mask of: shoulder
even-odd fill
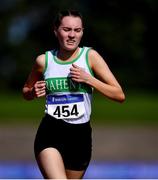
[[[43,71],[45,67],[45,54],[40,54],[42,55],[39,55],[36,57],[35,64],[36,69],[40,72],[44,72]]]
[[[38,55],[36,58],[36,64],[40,65],[44,63],[45,63],[45,54],[40,54],[42,55]]]
[[[98,58],[96,57],[100,56],[98,52],[92,48],[90,48],[89,53],[89,55],[87,55],[91,58]]]
[[[88,56],[89,63],[91,67],[93,67],[99,63],[101,62],[105,62],[105,61],[101,55],[95,50],[91,48],[89,51]]]

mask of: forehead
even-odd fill
[[[75,28],[76,27],[82,27],[82,21],[80,17],[68,16],[67,16],[63,17],[63,19],[61,21],[61,22],[60,26],[69,27]]]

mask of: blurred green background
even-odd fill
[[[128,1],[108,0],[99,2],[95,0],[81,0],[77,1],[69,0],[44,0],[46,1],[38,0],[1,0],[0,9],[0,88],[0,123],[35,123],[39,122],[44,112],[44,100],[43,98],[28,102],[22,98],[22,88],[29,73],[36,57],[46,51],[56,47],[56,42],[52,28],[52,22],[55,15],[59,10],[68,9],[77,9],[83,14],[85,25],[84,36],[80,46],[91,46],[103,56],[112,71],[124,89],[126,96],[126,101],[122,104],[110,101],[96,92],[94,94],[92,122],[96,124],[98,123],[116,125],[158,125],[158,96],[157,92],[158,88],[158,76],[157,69],[158,65],[157,56],[157,28],[156,24],[157,20],[158,0],[132,0]]]
[[[92,108],[92,123],[102,125],[118,125],[116,126],[129,125],[131,126],[136,125],[138,126],[143,125],[143,126],[150,125],[158,125],[158,113],[157,109],[158,105],[158,96],[155,94],[146,94],[132,93],[126,94],[126,101],[122,104],[120,104],[104,98],[101,94],[94,93]],[[12,124],[19,123],[17,124],[25,123],[29,123],[38,124],[44,114],[44,110],[45,102],[44,98],[37,99],[33,101],[26,101],[23,99],[21,94],[3,93],[0,97],[1,101],[0,102],[1,111],[0,112],[0,118],[2,124],[7,123]]]

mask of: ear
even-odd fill
[[[84,29],[84,28],[82,28],[82,35],[83,37]]]
[[[57,38],[57,28],[56,27],[52,28],[54,29],[54,33]]]

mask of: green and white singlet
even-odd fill
[[[72,80],[70,76],[70,68],[72,67],[72,63],[73,63],[80,67],[84,68],[85,71],[90,74],[93,75],[93,73],[89,65],[88,60],[88,51],[91,49],[87,47],[82,47],[84,48],[80,48],[79,55],[73,60],[69,62],[65,62],[58,59],[57,58],[57,52],[56,50],[48,51],[46,53],[46,60],[44,74],[44,78],[46,82],[46,89],[47,93],[46,100],[46,106],[45,113],[50,114],[48,115],[52,116],[57,119],[62,119],[67,122],[69,123],[78,124],[87,122],[90,120],[91,110],[91,106],[92,94],[93,88],[88,85],[84,83],[78,83]]]

